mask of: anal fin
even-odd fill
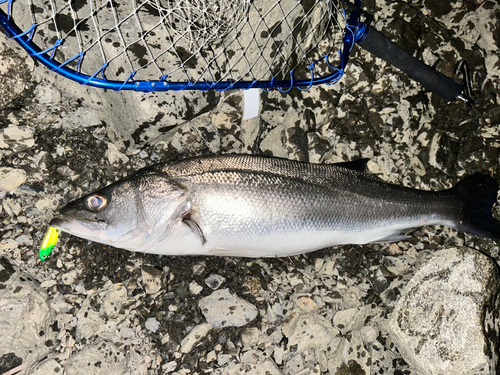
[[[375,243],[384,243],[402,241],[407,240],[411,238],[411,236],[402,234],[392,234],[384,238],[374,241],[372,242]]]

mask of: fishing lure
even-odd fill
[[[52,251],[56,244],[59,234],[58,230],[57,229],[53,227],[49,227],[49,228],[41,244],[39,252],[39,256],[41,261],[45,261],[48,257]]]

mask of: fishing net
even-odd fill
[[[203,82],[308,79],[312,76],[330,72],[338,57],[345,25],[345,15],[337,0],[310,0],[306,1],[288,0],[272,1],[258,0],[11,0],[0,6],[32,42],[59,64],[84,75],[118,81],[144,80],[178,82]]]

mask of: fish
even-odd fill
[[[408,238],[407,230],[428,225],[444,225],[473,235],[500,240],[500,223],[491,213],[497,198],[498,184],[492,177],[482,174],[475,174],[466,178],[450,189],[438,191],[424,191],[387,183],[365,171],[367,160],[335,164],[315,164],[270,157],[247,155],[221,155],[180,160],[154,165],[66,205],[50,223],[53,228],[92,241],[131,251],[165,255],[205,255],[251,257],[286,257],[339,245],[397,241]]]

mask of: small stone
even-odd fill
[[[233,356],[228,354],[219,354],[218,357],[218,364],[219,366],[223,366],[227,364],[231,360]]]
[[[217,274],[210,274],[205,280],[206,285],[213,290],[215,290],[219,288],[225,281],[226,280],[224,277]]]
[[[396,276],[400,276],[404,274],[409,267],[409,265],[407,261],[401,257],[386,256],[383,261],[383,264],[390,273]]]
[[[215,361],[217,359],[217,355],[215,350],[213,350],[207,354],[206,358],[206,362],[209,363]]]
[[[162,366],[162,369],[164,373],[168,373],[167,374],[172,372],[175,371],[178,365],[176,361],[171,361],[169,362],[168,362]]]
[[[133,330],[129,328],[125,328],[120,331],[121,336],[126,339],[130,339],[130,338],[134,337],[135,334]],[[146,328],[148,328],[147,326],[148,322],[146,322]]]
[[[76,270],[72,270],[62,275],[62,280],[65,285],[70,285],[74,284],[77,278],[78,274]]]
[[[278,368],[275,362],[268,358],[262,362],[252,366],[250,371],[246,372],[247,375],[259,375],[263,374],[268,375],[284,375],[284,372],[279,369]],[[314,372],[308,370],[307,374],[314,374]]]
[[[130,357],[124,352],[112,343],[102,339],[99,339],[92,344],[84,346],[82,350],[71,355],[64,367],[66,375],[78,375],[82,374],[82,369],[89,369],[88,371],[94,375],[119,375],[129,373],[131,369],[129,367]]]
[[[213,292],[210,296],[203,298],[199,301],[199,306],[208,322],[217,328],[229,327],[234,326],[239,327],[247,324],[256,318],[258,312],[255,306],[236,296],[231,295],[228,289],[225,289]]]
[[[240,362],[247,365],[257,364],[259,361],[260,356],[261,356],[257,350],[249,350],[245,352],[240,356]]]
[[[325,258],[316,258],[315,260],[314,269],[315,267],[315,272],[319,273],[322,268],[323,265],[325,260],[323,259]]]
[[[332,326],[332,322],[314,312],[303,314],[300,310],[296,310],[291,313],[289,322],[284,322],[283,327],[283,333],[288,339],[288,344],[289,350],[293,350],[293,354],[301,353],[309,349],[319,349],[325,351],[329,348],[333,352],[340,342],[338,329]]]
[[[55,209],[57,206],[57,202],[55,202],[55,200],[49,197],[45,197],[40,199],[36,202],[35,206],[38,210],[43,211]]]
[[[147,294],[154,294],[160,291],[163,285],[163,282],[165,275],[162,270],[160,270],[152,266],[146,265],[141,268],[142,279],[142,283]]]
[[[43,282],[39,285],[43,288],[49,288],[55,285],[57,285],[57,281],[55,280],[47,280]]]
[[[336,270],[335,265],[336,265],[335,261],[331,260],[329,260],[323,264],[321,270],[320,268],[319,274],[322,276],[333,276],[336,274]]]
[[[166,334],[162,336],[161,340],[161,344],[164,345],[170,341],[170,336],[168,332],[166,333],[164,333]]]
[[[160,323],[153,317],[151,317],[146,320],[145,325],[146,329],[154,333],[157,332],[160,327]]]
[[[195,281],[192,281],[189,285],[189,289],[190,293],[194,295],[198,295],[203,289],[204,288]]]
[[[319,309],[318,308],[318,305],[311,299],[308,297],[302,297],[297,300],[297,304],[302,311],[308,312]]]
[[[0,170],[0,191],[4,191],[9,192],[16,189],[26,181],[27,177],[26,172],[22,169],[18,169],[7,167],[2,167]]]
[[[52,359],[47,359],[38,364],[31,374],[32,375],[58,375],[63,373],[63,367],[56,360]]]
[[[113,164],[118,161],[123,161],[121,162],[126,163],[130,160],[129,159],[125,154],[121,153],[118,149],[113,143],[108,143],[108,148],[106,152],[106,156],[108,159],[110,164]]]
[[[204,271],[206,267],[206,265],[203,261],[202,263],[193,265],[193,273],[196,277],[197,276],[201,275]]]
[[[195,345],[203,339],[213,327],[211,324],[205,323],[197,326],[193,328],[189,334],[182,340],[181,345],[181,353],[189,353],[193,349]]]
[[[244,347],[250,348],[258,343],[260,332],[258,328],[254,327],[246,329],[244,329],[241,333],[241,340]]]
[[[283,363],[283,359],[285,354],[285,350],[280,346],[276,346],[274,349],[274,358],[276,363],[280,365]]]
[[[15,249],[18,248],[18,243],[16,240],[7,238],[8,239],[4,239],[0,240],[0,250],[5,251],[10,251]]]
[[[359,331],[353,332],[345,338],[342,338],[334,356],[332,356],[328,362],[328,369],[330,374],[370,374],[371,355],[370,354],[363,345],[363,342]]]
[[[366,345],[370,344],[376,341],[379,333],[376,329],[370,326],[365,326],[361,327],[360,332],[362,339],[365,344]]]
[[[333,319],[333,324],[344,334],[356,330],[360,329],[365,323],[366,319],[370,312],[370,306],[364,305],[359,307],[353,308],[349,308],[342,310],[337,311]]]

